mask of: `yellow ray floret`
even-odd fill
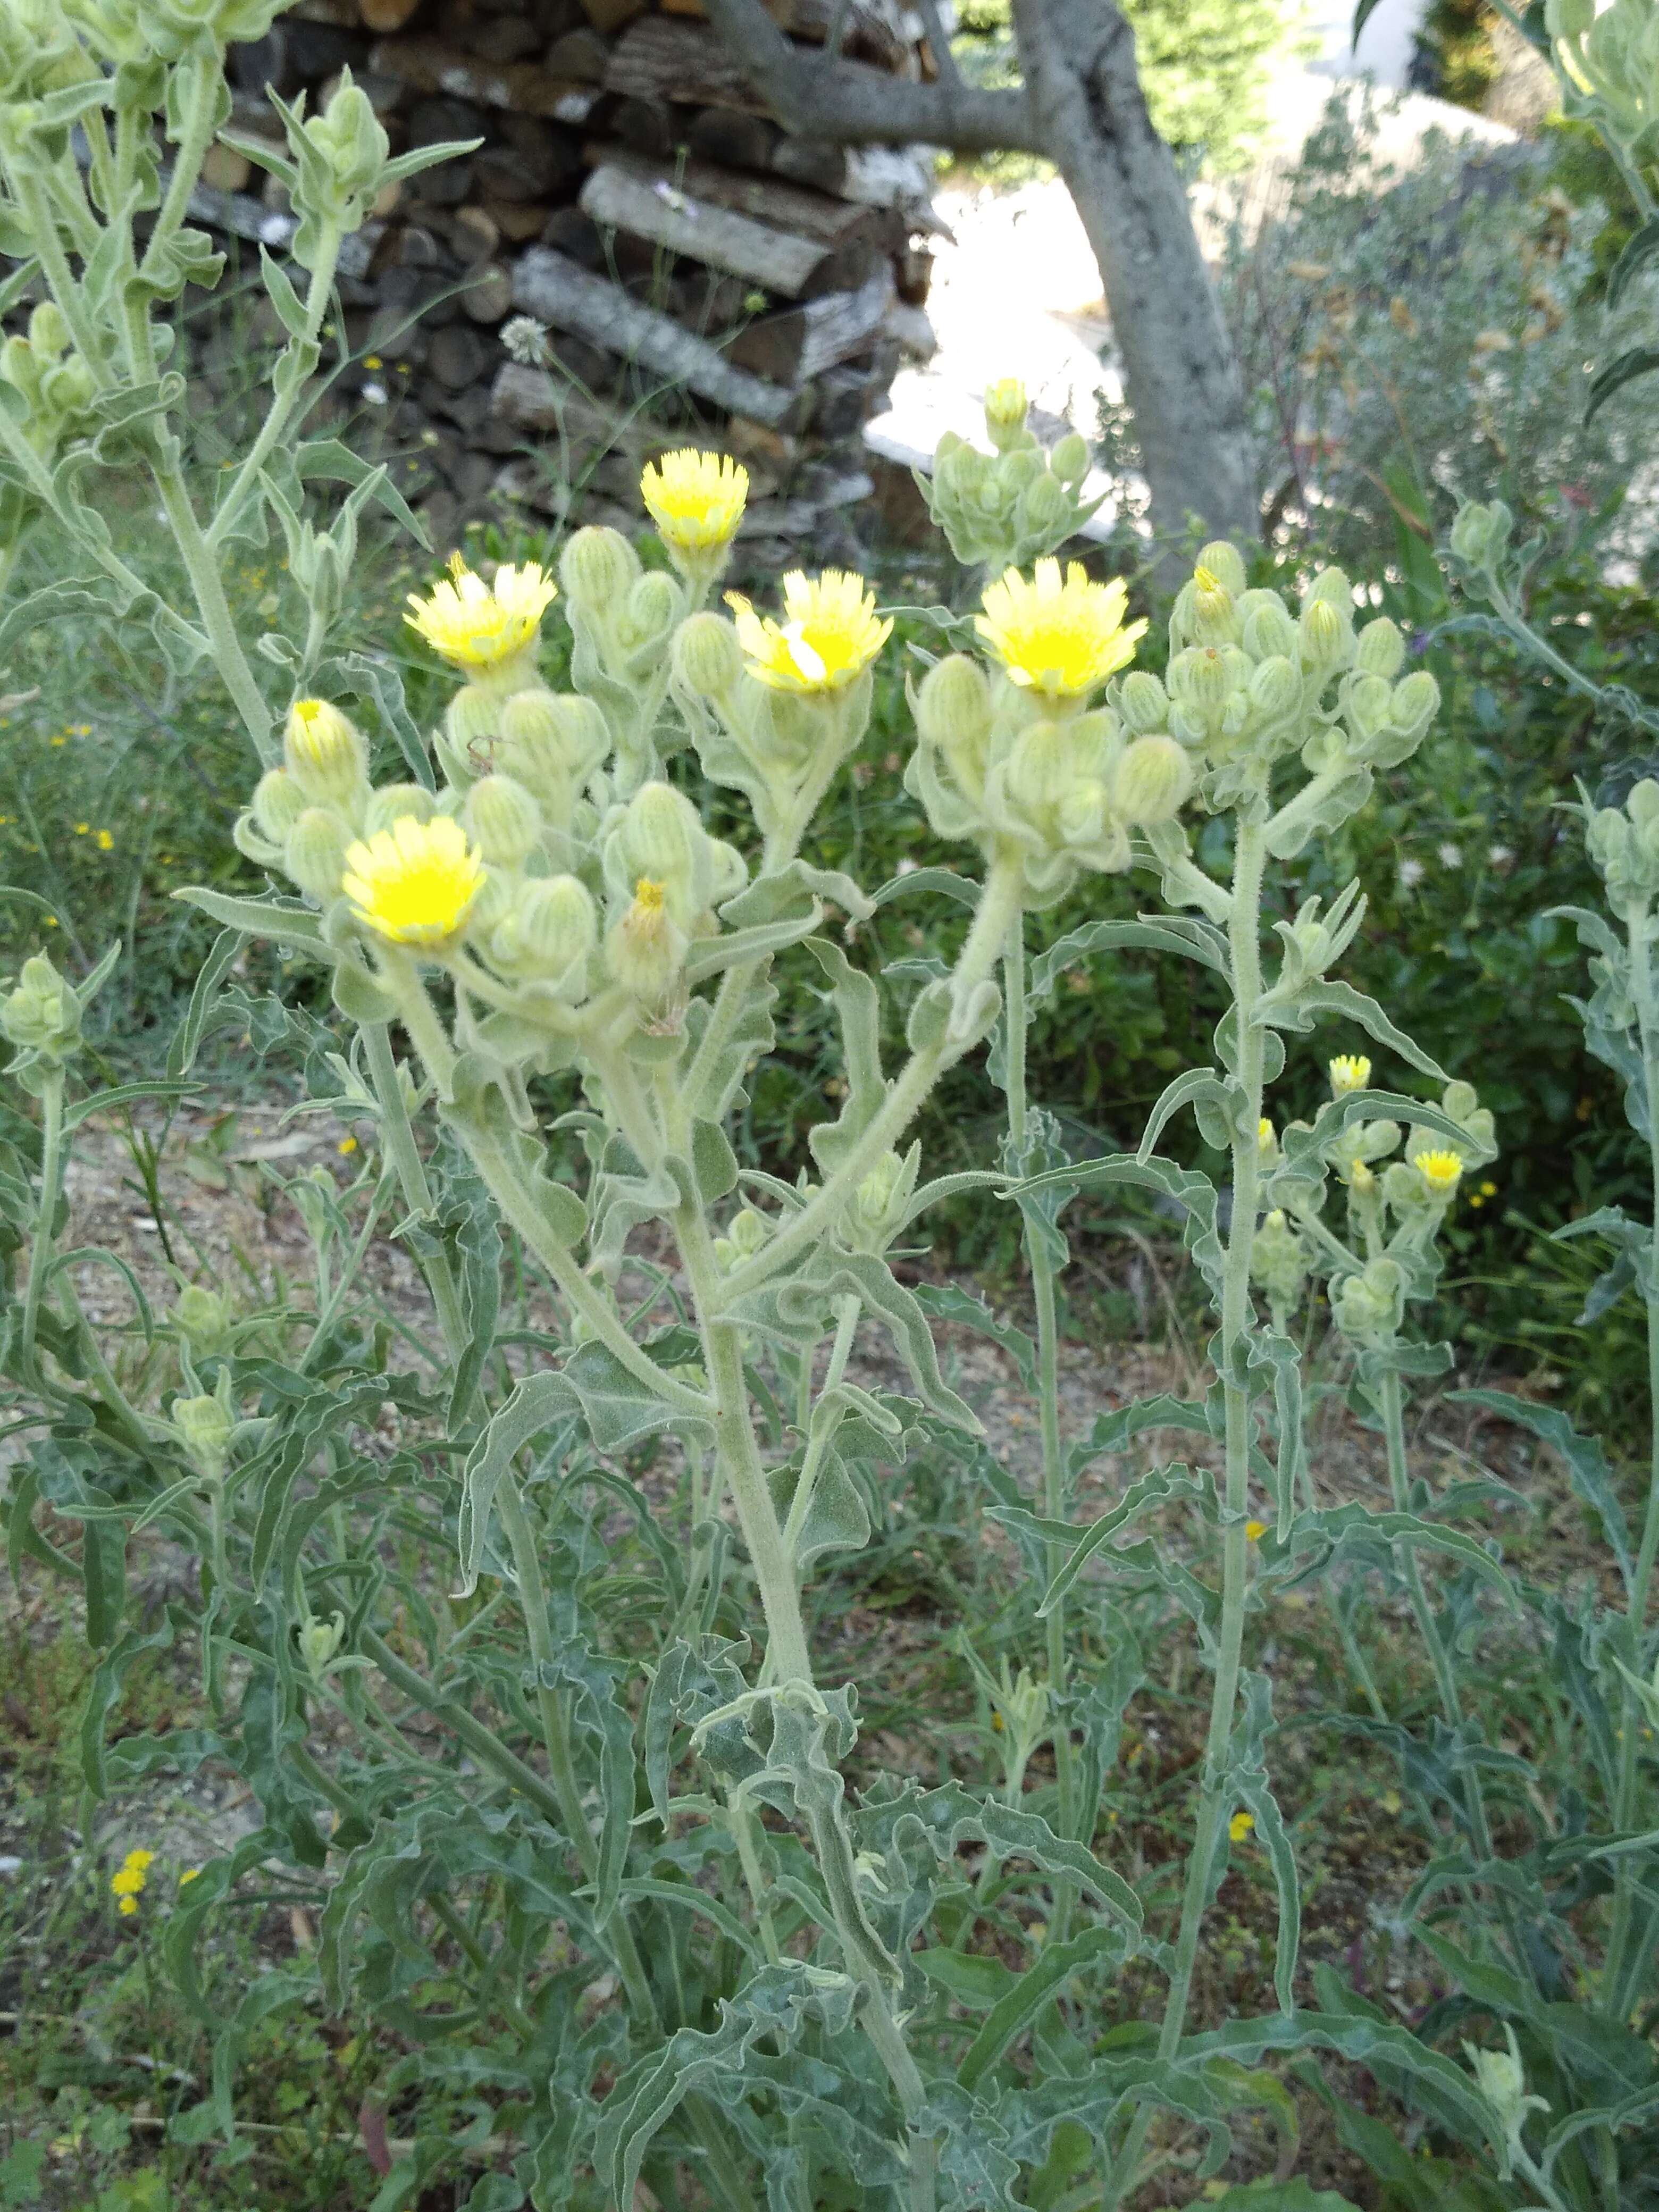
[[[1046,558],[1036,562],[1032,581],[1013,569],[987,588],[976,628],[1014,684],[1055,699],[1078,697],[1091,692],[1133,659],[1135,645],[1148,626],[1144,619],[1126,625],[1127,589],[1121,579],[1102,585],[1091,580],[1080,562],[1069,562],[1063,576],[1059,561]]]
[[[1364,1089],[1369,1085],[1372,1071],[1372,1061],[1365,1055],[1340,1054],[1329,1060],[1328,1072],[1334,1097],[1340,1098]]]
[[[725,547],[734,537],[744,510],[749,488],[749,472],[728,456],[688,448],[667,453],[644,469],[640,483],[642,499],[664,542],[679,550],[696,553]]]
[[[783,624],[757,615],[749,601],[738,593],[726,595],[734,613],[738,639],[753,676],[773,688],[807,696],[823,696],[845,689],[872,663],[891,631],[893,623],[877,619],[874,596],[859,574],[829,568],[813,579],[797,570],[781,580],[786,619]]]
[[[1463,1171],[1463,1162],[1458,1154],[1448,1149],[1425,1149],[1413,1155],[1412,1164],[1422,1176],[1431,1196],[1437,1200],[1449,1200],[1455,1192]]]
[[[452,939],[464,922],[483,884],[485,872],[480,854],[470,845],[459,823],[444,815],[426,823],[405,814],[366,842],[354,842],[347,850],[343,888],[360,920],[388,942],[434,946]]]
[[[450,580],[438,583],[428,597],[410,593],[406,619],[441,657],[467,673],[485,673],[526,651],[535,641],[542,617],[556,593],[556,586],[538,564],[498,567],[492,586],[468,568],[459,552],[450,562]]]

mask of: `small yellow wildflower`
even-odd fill
[[[1260,1119],[1258,1124],[1258,1151],[1263,1157],[1270,1156],[1276,1148],[1277,1140],[1275,1129],[1271,1119],[1264,1116]]]
[[[124,1894],[118,1899],[118,1911],[124,1917],[135,1916],[139,1908],[137,1895]]]
[[[394,943],[430,946],[444,944],[459,932],[483,884],[484,872],[481,857],[469,843],[463,830],[452,817],[441,815],[424,823],[413,815],[403,815],[366,842],[356,841],[347,849],[343,888],[360,920],[381,937]]]
[[[986,589],[976,629],[1002,665],[1011,683],[1054,701],[1081,698],[1133,659],[1135,645],[1148,626],[1145,619],[1126,625],[1127,587],[1120,578],[1103,585],[1091,581],[1080,562],[1069,562],[1063,576],[1059,561],[1050,558],[1037,562],[1031,582],[1013,568]]]
[[[1376,1175],[1364,1161],[1356,1160],[1350,1164],[1347,1179],[1352,1191],[1361,1194],[1367,1193],[1375,1186]]]
[[[373,354],[365,356],[362,366],[368,370],[374,371],[380,369],[384,365],[382,357]]]
[[[1338,1099],[1364,1089],[1370,1085],[1373,1064],[1368,1055],[1340,1054],[1329,1060],[1328,1070],[1333,1097]]]
[[[124,1863],[125,1866],[143,1872],[155,1863],[155,1854],[149,1850],[140,1848],[129,1851]]]
[[[354,1153],[359,1149],[357,1138],[351,1135],[348,1135],[339,1141],[336,1150],[342,1155],[349,1155]]]
[[[449,579],[438,583],[426,598],[410,593],[406,619],[441,657],[468,674],[489,673],[529,650],[535,642],[542,617],[556,594],[556,585],[537,563],[497,568],[493,586],[487,586],[457,552],[451,559]]]
[[[65,734],[73,737],[85,737],[92,735],[92,725],[84,723],[69,726]]]
[[[1267,1531],[1270,1524],[1258,1519],[1250,1519],[1246,1522],[1245,1531],[1248,1540],[1253,1543],[1258,1542]]]
[[[90,829],[89,823],[86,822],[78,822],[74,826],[75,834],[78,836],[84,836],[89,834]]]
[[[1463,1171],[1463,1163],[1459,1155],[1447,1149],[1426,1149],[1413,1155],[1412,1164],[1422,1176],[1431,1195],[1437,1200],[1448,1200],[1455,1194]]]
[[[987,386],[982,398],[988,423],[997,428],[1018,428],[1024,422],[1029,409],[1028,393],[1022,380],[1012,376],[998,380]]]
[[[155,1861],[155,1854],[141,1847],[130,1850],[119,1869],[112,1877],[110,1887],[118,1902],[118,1911],[125,1917],[131,1917],[138,1911],[138,1899],[147,1883],[148,1869]]]
[[[734,614],[738,639],[754,677],[772,688],[809,697],[833,695],[853,683],[874,659],[890,633],[893,623],[877,619],[874,597],[861,574],[828,568],[813,580],[797,570],[781,580],[786,622],[782,624],[757,615],[750,602],[738,593],[726,594]]]
[[[1484,1198],[1491,1198],[1497,1194],[1498,1188],[1494,1182],[1484,1181],[1480,1187],[1480,1194]]]
[[[106,829],[100,829],[95,834],[95,842],[100,850],[107,852],[112,849],[114,841],[112,833]]]
[[[145,1886],[146,1876],[139,1870],[124,1867],[112,1877],[111,1887],[112,1893],[120,1899],[137,1895]]]
[[[201,1869],[197,1867],[182,1870],[179,1877],[179,1886],[181,1887],[193,1881],[198,1878]]]
[[[1243,1841],[1252,1833],[1255,1825],[1253,1817],[1249,1812],[1238,1811],[1232,1815],[1229,1823],[1229,1833],[1231,1840],[1236,1843]]]
[[[647,465],[641,477],[641,494],[664,543],[680,551],[696,554],[726,546],[736,533],[746,504],[750,481],[747,471],[729,456],[686,447],[665,454],[658,463]]]

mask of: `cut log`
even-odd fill
[[[896,255],[904,250],[908,234],[903,222],[891,210],[839,199],[769,177],[748,175],[705,161],[655,161],[590,139],[583,155],[591,165],[611,164],[653,190],[666,187],[822,245],[837,250],[859,240]]]
[[[909,74],[910,48],[873,9],[841,0],[764,0],[767,11],[780,28],[804,40],[824,44],[838,15],[842,22],[842,51],[850,58],[868,61],[896,74]],[[659,0],[664,14],[696,21],[707,21],[705,0]]]
[[[714,346],[545,246],[529,250],[519,263],[514,286],[514,305],[557,329],[568,331],[627,360],[635,360],[672,383],[677,383],[726,409],[773,425],[784,422],[795,404],[794,394],[738,367]],[[804,315],[827,304],[820,301],[793,313]]]
[[[775,173],[832,195],[876,207],[904,210],[920,228],[937,227],[930,210],[931,181],[923,158],[912,151],[878,146],[842,147],[823,141],[787,136],[780,139],[772,161]]]
[[[596,224],[627,232],[715,269],[750,281],[786,298],[799,299],[811,292],[836,289],[832,278],[824,282],[824,273],[834,258],[822,243],[775,228],[678,189],[662,178],[650,183],[614,162],[607,162],[592,172],[580,196],[579,206]]]
[[[858,290],[825,295],[750,325],[726,349],[733,362],[775,385],[799,386],[869,347],[881,331],[895,297],[890,272],[884,265]]]
[[[362,23],[368,29],[382,35],[394,33],[403,29],[419,8],[422,0],[359,0],[359,11]]]
[[[486,106],[579,125],[591,114],[596,96],[592,87],[556,76],[532,64],[492,66],[441,41],[416,39],[384,40],[371,50],[370,66],[422,92],[445,94]]]
[[[607,91],[653,104],[672,103],[723,106],[761,116],[769,112],[738,64],[729,54],[713,33],[696,24],[665,16],[647,16],[636,21],[625,31],[611,54],[604,82]]]
[[[768,171],[779,135],[776,127],[765,118],[719,107],[702,109],[690,124],[685,140],[693,155],[727,169]]]

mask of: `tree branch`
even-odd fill
[[[942,21],[938,0],[917,0],[926,30],[928,47],[933,61],[936,76],[939,82],[960,88],[962,82],[961,73]]]
[[[990,90],[970,87],[944,74],[932,83],[898,79],[863,64],[816,56],[794,46],[773,21],[760,0],[706,0],[708,17],[728,51],[788,130],[799,135],[842,144],[927,143],[964,153],[1007,149],[1042,155],[1048,151],[1023,89]]]

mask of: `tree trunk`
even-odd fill
[[[1162,540],[1178,544],[1195,522],[1204,534],[1250,542],[1260,535],[1254,459],[1237,359],[1200,251],[1187,198],[1170,149],[1152,125],[1137,72],[1133,33],[1114,0],[1012,0],[1024,81],[1037,131],[1073,195],[1099,264],[1151,495],[1152,525]]]

